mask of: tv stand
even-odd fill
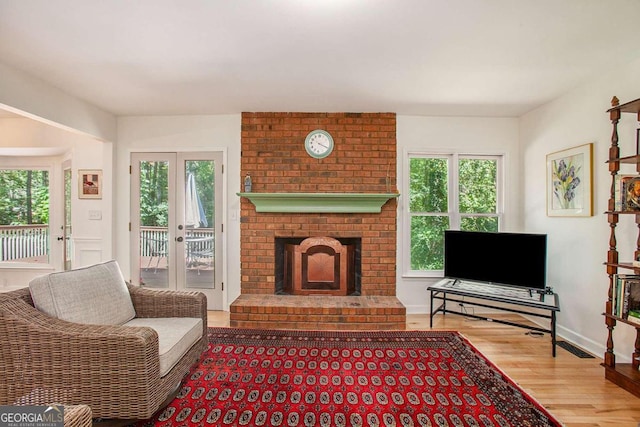
[[[534,294],[533,290],[514,288],[484,283],[463,281],[456,279],[444,279],[426,289],[430,292],[431,311],[430,316],[430,327],[433,327],[433,316],[439,312],[445,315],[449,313],[523,328],[544,333],[549,333],[551,337],[553,358],[556,356],[556,313],[560,311],[558,295],[552,292],[549,288],[539,292],[539,296]],[[447,308],[447,302],[488,308],[549,319],[550,325],[548,329],[541,327],[486,316],[482,316],[471,313],[455,311]],[[441,300],[442,304],[438,307],[434,307],[434,300]],[[466,301],[465,297],[474,299]],[[500,303],[504,305],[497,305],[492,303]]]

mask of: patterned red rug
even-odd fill
[[[279,331],[224,328],[209,328],[209,345],[198,366],[194,367],[183,383],[183,387],[176,399],[152,419],[138,425],[146,426],[387,426],[561,426],[559,422],[481,354],[464,338],[456,332],[414,331],[382,332]]]

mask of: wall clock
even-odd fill
[[[332,151],[334,147],[334,142],[332,136],[326,131],[317,129],[310,132],[306,137],[304,145],[306,150],[309,155],[315,158],[320,159],[327,157]]]

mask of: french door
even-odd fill
[[[223,305],[222,214],[222,152],[180,152],[176,153],[131,153],[131,231],[132,281],[148,287],[200,291],[206,294],[209,310],[221,310]]]

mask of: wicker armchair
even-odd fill
[[[64,427],[91,427],[93,423],[92,422],[92,412],[89,406],[85,405],[76,405],[72,406],[66,406],[64,409]]]
[[[148,327],[77,324],[53,318],[36,309],[28,288],[0,294],[0,405],[37,403],[32,397],[41,402],[44,395],[47,401],[68,405],[89,405],[95,418],[146,419],[151,417],[177,388],[193,364],[198,361],[207,344],[206,298],[202,293],[144,289],[127,285],[138,318],[174,317],[186,317],[201,318],[203,322],[203,335],[167,374],[160,378],[158,334]]]

